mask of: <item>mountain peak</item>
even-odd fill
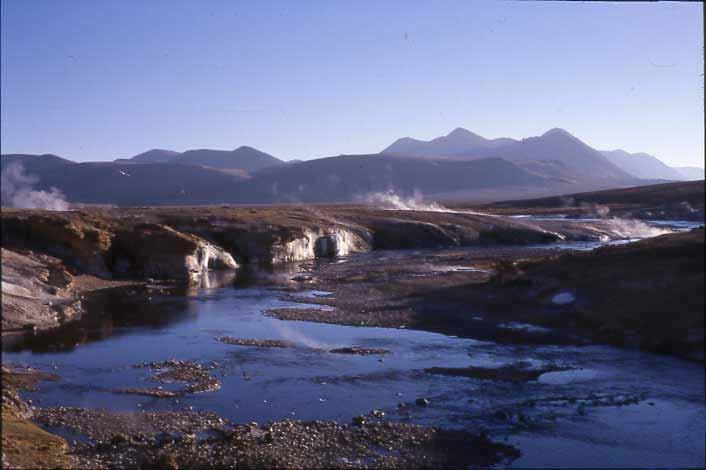
[[[477,134],[475,134],[470,131],[466,129],[461,127],[457,127],[447,135],[447,137],[462,136],[466,136],[470,135],[474,136]]]
[[[249,146],[240,146],[234,150],[235,152],[250,151],[258,151],[259,153],[259,150]]]
[[[543,134],[542,136],[562,136],[575,138],[574,136],[567,131],[561,128],[552,128]]]

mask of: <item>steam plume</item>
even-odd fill
[[[435,202],[425,202],[423,195],[419,190],[415,190],[412,196],[404,197],[391,189],[384,192],[379,192],[367,193],[366,195],[356,197],[356,201],[375,206],[382,209],[391,210],[422,211],[451,213],[477,215],[493,217],[493,215],[469,210],[453,210]]]
[[[648,238],[670,233],[674,233],[672,230],[665,228],[651,226],[639,220],[611,218],[613,219],[609,219],[609,227],[612,235],[623,239],[642,238]]]
[[[23,165],[17,162],[13,162],[8,165],[2,170],[1,177],[1,203],[3,207],[18,208],[32,208],[56,211],[65,211],[69,209],[69,205],[64,196],[57,188],[52,187],[49,191],[37,190],[32,189],[39,179],[35,176],[26,174]]]
[[[389,190],[384,192],[379,192],[369,193],[358,198],[359,201],[364,203],[374,205],[383,209],[400,210],[426,211],[437,212],[454,212],[434,202],[428,203],[424,202],[423,197],[420,191],[415,190],[411,197],[405,197],[398,194],[393,190]]]

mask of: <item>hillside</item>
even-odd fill
[[[472,161],[452,160],[410,159],[402,157],[388,157],[382,158],[378,155],[348,155],[314,160],[263,170],[250,179],[239,184],[234,199],[241,203],[268,202],[341,202],[354,201],[371,193],[393,189],[402,194],[411,194],[417,190],[426,195],[462,189],[498,188],[508,186],[540,185],[545,180],[528,172],[509,162],[499,159],[484,159]]]
[[[283,161],[251,147],[242,146],[232,151],[202,149],[185,151],[170,162],[183,164],[204,166],[222,169],[239,169],[251,172],[257,171],[268,167],[281,165]]]
[[[129,205],[174,204],[220,202],[230,194],[232,185],[243,178],[216,170],[182,164],[164,163],[153,163],[135,164],[107,162],[78,163],[54,156],[19,155],[3,155],[2,160],[2,169],[13,163],[21,164],[26,175],[30,175],[35,182],[31,189],[48,191],[52,188],[58,188],[68,201],[79,203]]]
[[[575,204],[585,203],[590,204],[626,204],[639,203],[649,204],[679,202],[687,202],[694,205],[704,205],[704,180],[700,181],[668,183],[598,191],[572,194],[529,200],[497,202],[494,206],[499,207],[506,207],[517,206],[528,207],[541,206],[545,207],[565,205],[567,200],[571,200]]]
[[[688,182],[678,182],[590,192],[571,194],[534,199],[503,201],[483,206],[484,210],[505,214],[540,214],[603,215],[649,219],[704,220],[704,207],[705,203],[704,180]]]
[[[447,191],[489,188],[501,189],[508,186],[541,185],[545,180],[501,159],[485,159],[474,161],[438,161],[426,159],[382,158],[378,155],[357,155],[326,158],[262,169],[248,179],[232,171],[172,162],[164,163],[139,163],[101,162],[79,163],[53,156],[9,155],[2,158],[3,169],[13,162],[22,163],[25,175],[32,175],[32,189],[45,191],[55,187],[71,202],[134,206],[139,205],[298,202],[354,202],[371,193],[392,190],[409,195],[418,192],[432,194]]]
[[[583,179],[610,181],[627,181],[636,179],[612,163],[603,155],[563,129],[554,128],[537,137],[530,137],[490,151],[488,155],[497,156],[515,162],[540,161],[555,161],[564,165]]]

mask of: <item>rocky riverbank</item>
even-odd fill
[[[500,242],[516,242],[525,243],[556,240],[559,236],[540,227],[510,219],[466,214],[379,210],[368,208],[341,206],[310,208],[281,206],[249,208],[223,207],[122,209],[87,209],[79,211],[57,212],[2,209],[3,331],[53,328],[81,315],[83,297],[95,290],[129,284],[144,284],[154,279],[169,280],[196,286],[212,285],[215,272],[232,272],[240,265],[267,265],[363,252],[378,248],[438,247]]]
[[[307,287],[332,292],[329,296],[307,298],[305,302],[325,305],[334,309],[274,309],[269,313],[279,318],[351,325],[419,329],[499,342],[534,344],[571,344],[602,343],[663,353],[703,361],[704,335],[703,311],[704,307],[704,229],[696,229],[689,232],[665,235],[619,246],[610,246],[583,253],[564,253],[522,248],[492,248],[420,252],[403,257],[382,256],[320,266],[302,283]]]
[[[84,209],[79,211],[57,212],[6,209],[2,210],[3,284],[3,326],[5,330],[54,327],[80,315],[82,297],[89,291],[133,283],[143,284],[154,279],[174,281],[194,286],[212,286],[215,281],[214,273],[232,273],[240,266],[266,266],[312,259],[333,257],[384,249],[424,249],[475,246],[521,245],[571,240],[593,241],[651,235],[658,231],[641,223],[610,220],[579,221],[529,220],[473,212],[386,210],[363,206],[273,206],[253,207],[196,207],[124,209]],[[218,283],[228,282],[228,275],[223,275]]]
[[[306,422],[293,420],[264,423],[235,424],[212,413],[191,411],[129,412],[122,413],[80,408],[38,408],[22,400],[17,393],[22,389],[37,387],[42,380],[61,380],[58,377],[32,370],[13,370],[3,367],[3,468],[320,468],[456,468],[481,467],[510,462],[520,456],[520,452],[510,445],[493,442],[486,434],[443,430],[435,428],[383,421],[384,413],[373,413],[350,424],[327,421]],[[61,430],[63,437],[42,430],[30,420],[52,429]]]

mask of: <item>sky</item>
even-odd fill
[[[489,138],[536,136],[551,128],[562,127],[595,148],[647,152],[674,166],[704,166],[703,9],[702,3],[609,3],[482,1],[307,1],[209,1],[2,0],[0,145],[3,153],[52,153],[78,161],[108,160],[134,155],[155,147],[181,151],[197,148],[232,149],[246,144],[286,160],[378,152],[401,136],[428,140],[460,126]]]

